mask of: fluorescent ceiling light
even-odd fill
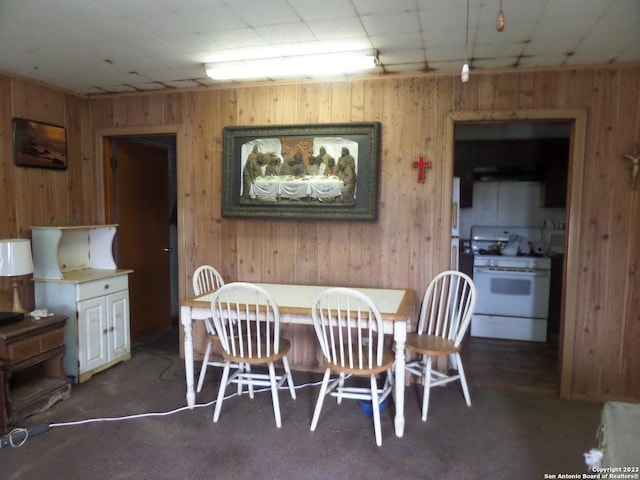
[[[367,70],[375,68],[377,64],[377,58],[376,51],[342,52],[293,56],[286,56],[270,58],[263,58],[205,64],[206,73],[211,79],[222,80],[261,78],[312,77],[337,75]]]

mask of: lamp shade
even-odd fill
[[[0,276],[11,277],[25,275],[33,273],[33,268],[30,239],[4,239],[0,241]]]

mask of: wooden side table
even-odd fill
[[[2,406],[6,413],[6,425],[13,424],[35,413],[45,410],[58,401],[70,397],[71,384],[62,367],[62,360],[65,350],[64,328],[68,317],[58,315],[35,320],[31,317],[27,317],[23,320],[0,328],[0,359],[4,364],[4,392],[5,400]]]

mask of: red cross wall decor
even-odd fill
[[[424,156],[421,155],[418,161],[413,162],[413,167],[419,169],[418,172],[418,182],[420,183],[424,183],[425,179],[425,172],[427,168],[431,168],[431,162],[427,161],[425,161]]]

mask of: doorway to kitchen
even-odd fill
[[[580,200],[575,187],[581,183],[584,142],[585,112],[581,110],[548,110],[450,112],[447,128],[447,143],[453,176],[461,177],[461,197],[460,232],[461,256],[471,255],[471,226],[476,225],[531,227],[540,232],[539,244],[529,246],[544,249],[540,256],[549,256],[548,244],[543,236],[549,227],[562,229],[564,242],[554,254],[554,282],[549,291],[549,317],[543,319],[548,325],[548,333],[544,341],[529,341],[499,337],[468,334],[465,347],[470,380],[478,384],[522,389],[559,392],[563,397],[563,387],[568,385],[573,352],[570,340],[574,335],[575,287],[568,276],[575,262],[568,246],[572,244],[571,217],[580,210]],[[461,269],[472,268],[473,260],[461,258]]]

